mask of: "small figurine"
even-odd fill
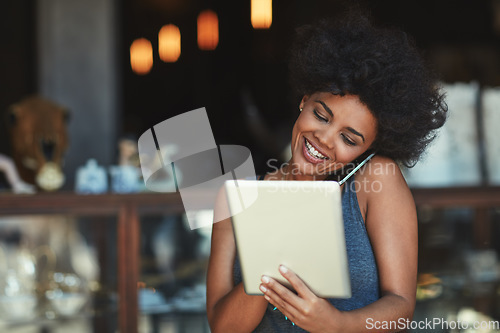
[[[131,193],[138,192],[140,187],[140,181],[139,183],[140,176],[140,172],[138,168],[130,165],[119,165],[117,166],[112,166],[109,168],[111,176],[111,190],[116,193]]]
[[[95,159],[89,159],[84,167],[78,168],[76,176],[76,192],[83,194],[98,194],[107,192],[108,186],[107,175],[104,167],[98,165]]]
[[[119,157],[118,164],[121,166],[132,166],[139,167],[139,163],[138,148],[137,140],[131,135],[126,135],[119,139],[118,143]]]
[[[111,190],[116,193],[132,193],[140,191],[142,187],[140,180],[140,172],[137,139],[132,135],[123,135],[118,142],[118,149],[119,153],[117,166],[111,166],[109,169],[111,177]]]
[[[12,149],[12,156],[21,179],[30,184],[36,185],[41,189],[47,191],[53,191],[62,187],[65,178],[62,169],[63,159],[68,146],[67,123],[70,114],[66,108],[51,101],[38,96],[30,96],[10,106],[7,113],[8,127]]]

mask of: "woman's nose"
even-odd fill
[[[333,132],[334,132],[331,128],[329,129],[319,129],[314,132],[314,136],[321,145],[320,149],[321,148],[324,148],[329,150],[334,149],[334,136]]]

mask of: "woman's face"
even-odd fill
[[[325,92],[319,92],[304,97],[299,107],[303,109],[295,123],[292,133],[292,157],[290,163],[293,169],[292,174],[298,179],[324,179],[332,172],[346,166],[369,148],[375,140],[377,128],[377,121],[366,105],[360,102],[358,96],[352,95],[340,96]]]

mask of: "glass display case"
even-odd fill
[[[50,239],[27,248],[11,234],[1,234],[0,268],[4,273],[0,282],[0,331],[19,332],[142,332],[209,332],[205,311],[205,278],[210,246],[210,228],[190,230],[180,196],[176,193],[160,194],[155,193],[84,195],[60,192],[31,195],[0,194],[0,225],[15,224],[15,219],[27,218],[26,229],[34,235],[46,234],[66,240],[57,251],[51,249],[52,243]],[[498,253],[500,249],[495,240],[500,230],[496,224],[500,219],[500,187],[468,187],[467,188],[413,189],[419,220],[419,282],[414,322],[437,317],[450,320],[499,320],[500,298]],[[211,219],[211,211],[187,212],[201,219]],[[70,224],[83,236],[79,239],[62,227]],[[59,221],[59,227],[45,227],[44,218]],[[441,332],[467,332],[455,329],[445,329]],[[67,253],[69,258],[64,260],[62,256],[54,253]],[[421,328],[413,332],[426,332]]]
[[[88,330],[82,332],[138,332],[139,294],[142,289],[140,283],[140,238],[141,231],[140,214],[163,214],[167,216],[183,215],[182,203],[178,194],[164,194],[146,193],[122,195],[118,194],[84,195],[60,192],[25,195],[0,194],[0,223],[4,224],[24,220],[28,231],[35,229],[37,234],[41,233],[52,234],[60,228],[39,226],[47,220],[60,220],[62,224],[75,223],[77,228],[84,230],[96,251],[98,277],[84,286],[78,274],[67,269],[59,271],[51,268],[54,254],[48,243],[36,247],[32,246],[27,255],[22,255],[22,242],[14,241],[18,256],[23,263],[17,266],[29,267],[24,270],[50,274],[50,278],[32,277],[23,280],[19,274],[10,278],[6,274],[2,280],[4,296],[1,301],[3,317],[0,321],[0,325],[12,332],[17,328],[35,327],[41,332],[67,332],[71,326],[80,321]],[[73,249],[80,255],[69,267],[74,267],[85,260],[84,247]],[[63,239],[65,246],[74,247],[73,241],[64,233],[58,236]],[[2,240],[2,248],[9,248],[8,236]],[[34,262],[42,262],[43,269],[36,269]],[[77,299],[85,288],[86,299]],[[4,256],[11,258],[13,254],[3,249]],[[60,249],[60,253],[66,253],[66,249]],[[5,271],[13,271],[8,266]],[[82,266],[87,269],[93,265]],[[16,310],[17,306],[24,310]]]
[[[500,234],[498,223],[500,219],[500,187],[467,187],[453,188],[434,189],[413,189],[419,221],[419,276],[417,294],[417,302],[411,332],[463,333],[468,332],[500,332],[500,275],[499,246],[495,240]]]

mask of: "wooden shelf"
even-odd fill
[[[419,207],[427,206],[436,208],[455,207],[485,208],[492,207],[500,207],[500,186],[484,187],[458,187],[436,188],[416,188],[412,189],[413,196],[416,204]]]

